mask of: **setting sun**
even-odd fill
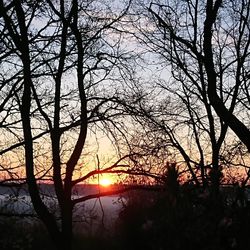
[[[106,187],[110,186],[112,183],[113,182],[109,179],[105,178],[100,180],[100,185]]]

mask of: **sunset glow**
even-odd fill
[[[110,186],[112,183],[112,181],[111,180],[107,178],[102,178],[104,179],[100,179],[100,185],[106,187]]]

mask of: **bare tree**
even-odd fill
[[[149,10],[153,15],[160,31],[164,34],[163,40],[169,40],[173,46],[179,46],[179,53],[184,55],[178,59],[187,67],[192,63],[200,63],[205,74],[205,78],[209,100],[214,109],[220,118],[237,134],[244,144],[248,147],[248,139],[249,135],[247,113],[249,109],[248,89],[249,79],[248,81],[249,45],[249,29],[248,25],[249,19],[249,3],[244,1],[234,2],[236,1],[208,1],[204,2],[193,1],[189,1],[181,7],[176,1],[169,1],[166,5],[159,2],[151,2]],[[244,118],[242,123],[233,113],[238,110],[239,105]],[[187,57],[188,53],[191,56]]]
[[[6,131],[6,137],[1,146],[1,155],[9,158],[14,151],[21,156],[15,158],[19,165],[15,166],[11,160],[3,170],[20,176],[15,178],[11,174],[4,182],[19,180],[27,182],[29,192],[35,211],[44,224],[58,249],[71,249],[72,233],[72,215],[74,206],[78,203],[90,199],[125,191],[126,189],[86,196],[76,199],[72,199],[72,189],[79,183],[95,175],[103,173],[126,173],[128,168],[123,162],[128,156],[124,156],[109,167],[97,169],[88,173],[84,172],[80,167],[83,150],[86,150],[87,131],[99,127],[103,129],[109,124],[110,131],[123,132],[114,119],[120,121],[124,114],[124,110],[116,100],[121,91],[117,79],[121,82],[120,73],[124,75],[133,73],[133,56],[126,53],[123,36],[119,26],[129,7],[129,2],[116,7],[100,1],[56,1],[45,0],[36,2],[24,1],[0,1],[1,89],[1,95],[3,99],[1,105],[2,130]],[[60,210],[59,218],[54,215],[43,201],[37,180],[44,180],[53,182],[56,196]],[[21,169],[25,169],[25,175],[23,174]],[[77,169],[80,174],[76,175]]]
[[[221,7],[221,11],[216,19],[215,9],[221,5],[216,2],[213,14],[205,9],[210,7],[208,2],[200,1],[171,1],[156,1],[140,2],[139,7],[135,8],[133,14],[137,17],[135,25],[135,35],[140,43],[146,45],[145,51],[147,61],[151,60],[151,69],[156,76],[157,71],[163,75],[162,80],[152,78],[148,81],[155,83],[151,89],[155,96],[145,93],[141,95],[141,104],[137,106],[140,119],[145,119],[153,131],[162,134],[158,146],[164,142],[177,150],[186,163],[193,180],[198,186],[201,182],[204,186],[210,179],[217,191],[222,176],[221,171],[224,155],[234,137],[233,133],[228,129],[230,122],[223,118],[212,100],[216,95],[211,93],[211,83],[209,75],[214,64],[214,74],[216,81],[213,81],[218,98],[234,117],[243,118],[246,129],[249,123],[248,116],[249,107],[247,87],[249,83],[247,66],[249,62],[248,36],[249,32],[245,18],[248,18],[248,3],[244,1],[236,4],[232,1],[228,1]],[[206,19],[209,13],[215,18],[213,27],[205,32]],[[210,36],[210,55],[213,59],[213,63],[207,61],[209,57],[205,35],[207,31]],[[163,139],[166,135],[167,139]]]
[[[206,6],[206,16],[204,24],[204,39],[203,43],[204,53],[204,65],[206,70],[208,85],[208,91],[209,99],[216,112],[223,120],[235,133],[248,149],[250,152],[250,143],[249,145],[250,132],[248,128],[249,124],[248,117],[244,114],[242,119],[235,115],[234,111],[238,102],[243,102],[243,110],[249,111],[249,60],[250,30],[249,23],[250,5],[249,1],[223,1],[207,1]],[[218,95],[218,88],[227,93],[228,91],[225,87],[225,78],[222,77],[234,66],[234,71],[229,75],[231,80],[229,92],[231,101],[229,106],[225,101],[224,96]],[[228,63],[223,63],[223,67],[217,67],[217,57],[218,53],[214,53],[213,50],[220,52],[221,55],[225,55],[228,59]],[[217,45],[224,44],[221,48]],[[213,40],[215,40],[215,45],[213,45]]]

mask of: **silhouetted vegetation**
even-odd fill
[[[180,185],[171,167],[166,179],[166,186],[161,192],[152,194],[145,193],[132,193],[127,195],[127,202],[120,214],[119,232],[124,249],[170,249],[174,250],[181,249],[202,249],[206,250],[211,249],[248,249],[250,246],[250,240],[247,236],[248,228],[250,221],[250,208],[247,202],[243,204],[234,200],[236,197],[235,187],[232,186],[222,187],[216,201],[213,195],[206,189],[197,188],[193,184],[187,183]],[[170,190],[176,190],[171,193]]]
[[[248,229],[250,225],[250,207],[248,193],[250,174],[250,24],[250,1],[242,0],[129,0],[125,1],[97,0],[12,0],[0,0],[0,186],[4,187],[0,199],[0,249],[70,250],[75,249],[167,250],[188,249],[214,250],[245,249],[250,248]],[[119,195],[122,208],[113,229],[106,228],[100,196]],[[108,190],[96,185],[93,193],[79,191],[79,184],[95,182],[100,183],[100,175],[113,174],[121,183]],[[94,199],[100,206],[102,216],[83,209],[86,202]],[[21,199],[25,209],[17,211],[16,207]],[[107,144],[112,148],[109,156]],[[104,153],[99,155],[101,147]],[[79,223],[85,223],[85,228]]]
[[[123,205],[119,213],[119,216],[110,229],[104,226],[96,229],[90,234],[83,230],[83,226],[74,227],[74,236],[72,245],[72,249],[77,250],[85,249],[90,250],[100,249],[121,250],[129,249],[134,250],[143,249],[147,250],[170,249],[174,250],[183,249],[199,249],[203,250],[214,249],[226,250],[233,249],[245,250],[250,246],[250,241],[248,235],[248,229],[250,221],[250,209],[246,194],[247,189],[241,189],[238,185],[222,186],[220,189],[220,194],[215,201],[209,189],[198,188],[191,183],[179,183],[179,176],[174,164],[169,164],[168,170],[165,176],[165,185],[156,191],[134,190],[122,195],[120,201]],[[27,250],[35,249],[42,250],[54,250],[51,240],[42,223],[38,220],[34,218],[6,217],[1,216],[0,225],[0,237],[1,249],[16,250],[20,249]],[[94,215],[91,220],[100,222],[100,217]],[[106,213],[105,216],[109,217],[111,215]]]

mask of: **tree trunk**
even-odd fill
[[[65,202],[62,212],[62,233],[63,245],[61,249],[64,250],[71,250],[72,248],[72,233],[73,235],[72,229],[73,225],[72,224],[72,209],[71,200],[69,200]]]

